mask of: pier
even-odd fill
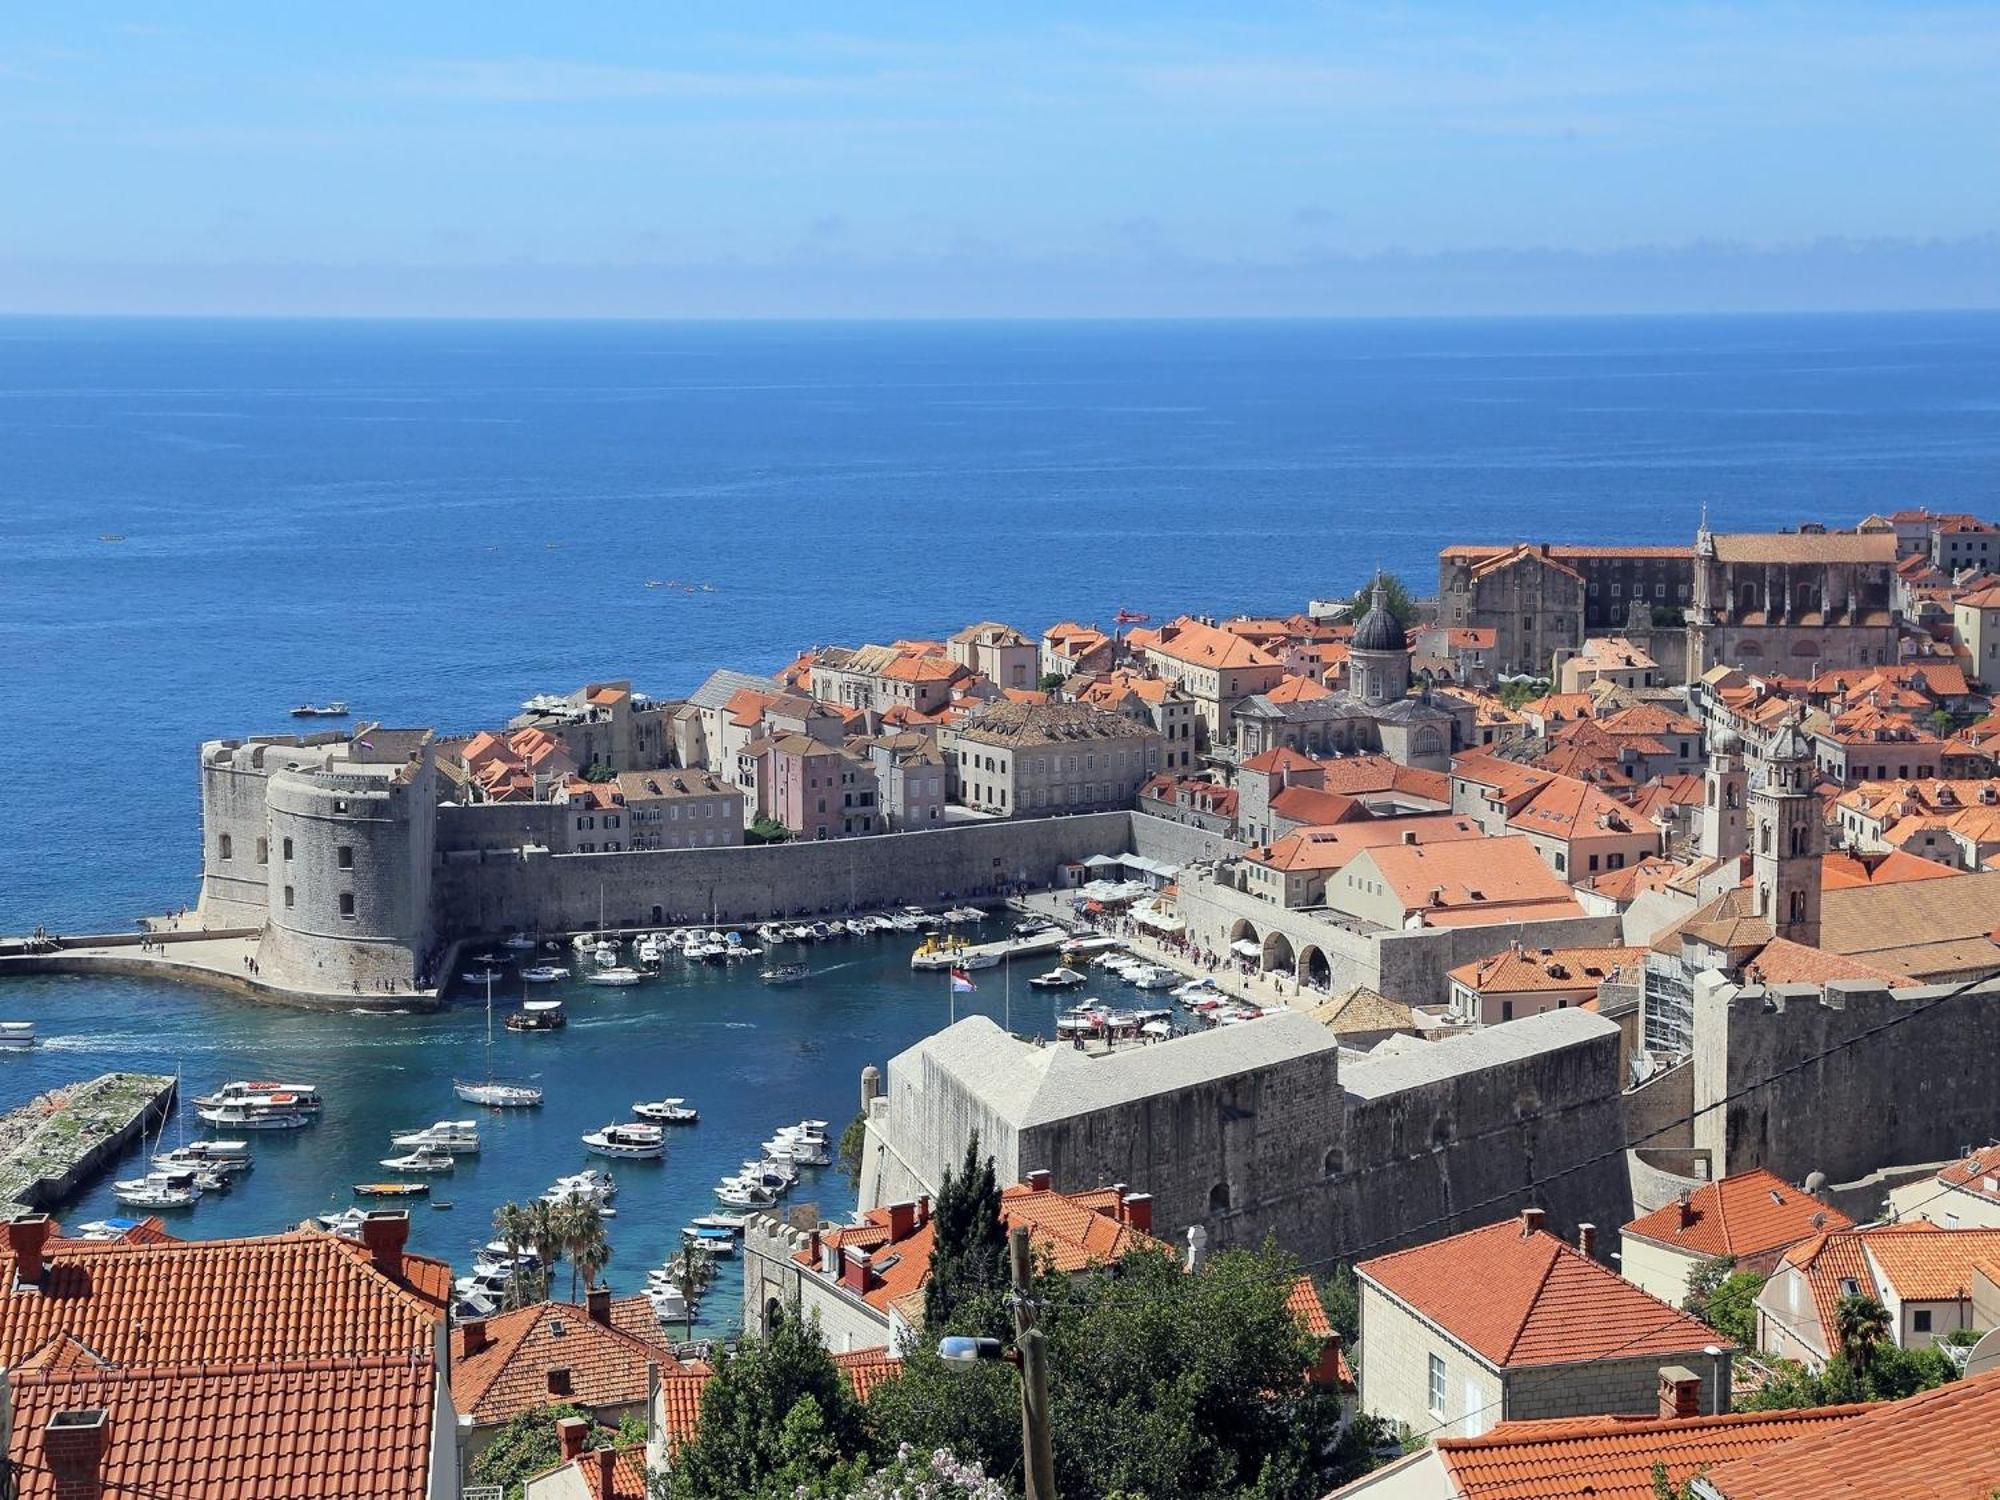
[[[11,1210],[46,1210],[59,1206],[173,1106],[178,1081],[171,1075],[114,1071],[87,1082],[48,1091],[0,1119],[0,1204]]]

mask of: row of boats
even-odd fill
[[[1260,1007],[1232,998],[1209,976],[1183,981],[1179,973],[1117,949],[1107,948],[1090,961],[1091,966],[1146,991],[1170,988],[1170,998],[1203,1025],[1230,1025],[1258,1019],[1265,1013]],[[1169,1037],[1175,1029],[1173,1008],[1116,1008],[1092,998],[1071,1006],[1057,1016],[1056,1029],[1059,1039],[1120,1040]],[[1064,983],[1088,982],[1088,976],[1068,966],[1063,972],[1077,977]]]

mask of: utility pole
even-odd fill
[[[1026,1225],[1016,1225],[1010,1230],[1009,1245],[1017,1351],[1019,1351],[1026,1500],[1057,1500],[1053,1467],[1045,1335],[1034,1326],[1029,1235]]]

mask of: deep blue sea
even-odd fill
[[[196,742],[206,735],[290,730],[289,704],[339,695],[368,718],[462,729],[499,722],[531,693],[619,675],[658,695],[688,691],[713,664],[767,670],[812,643],[938,633],[983,616],[1039,627],[1118,610],[1285,610],[1355,587],[1378,561],[1429,591],[1440,544],[1475,539],[1686,541],[1705,503],[1717,528],[1771,527],[1909,505],[2000,511],[2000,314],[1806,318],[1110,324],[581,324],[0,320],[0,926],[110,929],[196,895]],[[191,1233],[271,1227],[371,1171],[381,1129],[449,1114],[448,1076],[477,1045],[478,1017],[312,1019],[161,987],[82,981],[0,989],[0,1011],[37,1015],[58,1039],[28,1058],[0,1058],[0,1108],[64,1077],[185,1057],[190,1080],[301,1069],[355,1104],[232,1201],[197,1209]],[[628,1212],[612,1279],[629,1285],[723,1166],[787,1115],[847,1116],[857,1070],[935,1026],[937,1006],[881,942],[817,1003],[781,1002],[724,980],[601,1002],[557,1047],[551,1087],[596,1069],[613,1094],[694,1093],[744,1106],[661,1170],[656,1226]],[[419,1245],[447,1252],[473,1241],[484,1206],[578,1166],[572,1105],[553,1106],[468,1176],[454,1215],[419,1216]],[[712,593],[644,588],[647,578],[708,582]]]

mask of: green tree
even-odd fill
[[[866,1129],[866,1113],[858,1113],[843,1132],[838,1143],[836,1158],[836,1166],[854,1185],[859,1186]]]
[[[1532,679],[1524,681],[1505,682],[1498,685],[1496,695],[1505,707],[1516,709],[1529,702],[1546,694],[1549,686],[1547,679]]]
[[[1053,672],[1045,672],[1039,676],[1037,687],[1040,692],[1055,692],[1061,688],[1066,679],[1061,673]]]
[[[674,1500],[791,1500],[803,1487],[807,1494],[841,1493],[859,1479],[870,1450],[863,1414],[847,1380],[831,1360],[820,1337],[817,1319],[802,1319],[795,1301],[768,1336],[746,1339],[736,1355],[725,1361],[703,1391],[698,1428],[677,1454],[665,1489]]]
[[[1841,1352],[1856,1373],[1865,1378],[1877,1345],[1886,1340],[1891,1329],[1888,1311],[1876,1298],[1863,1294],[1848,1294],[1841,1298],[1835,1309],[1835,1331]]]
[[[1955,732],[1956,720],[1947,709],[1939,708],[1929,716],[1931,726],[1939,738],[1948,738]]]
[[[760,816],[751,823],[746,831],[746,842],[754,844],[775,844],[789,841],[792,836],[791,831],[779,820],[766,816]]]
[[[1399,624],[1407,628],[1417,620],[1418,612],[1415,602],[1401,579],[1391,572],[1378,575],[1383,588],[1385,605]],[[1372,608],[1372,596],[1376,581],[1372,579],[1358,590],[1351,602],[1352,618],[1358,621]]]
[[[616,779],[617,773],[614,767],[604,762],[598,761],[590,764],[579,774],[582,780],[592,783],[607,783]]]
[[[1304,1380],[1317,1351],[1288,1308],[1294,1262],[1270,1249],[1219,1253],[1198,1272],[1185,1273],[1171,1254],[1139,1251],[1120,1260],[1116,1275],[1067,1276],[1044,1269],[1033,1284],[1038,1324],[1047,1336],[1057,1489],[1064,1495],[1244,1495],[1269,1500],[1303,1500],[1329,1489],[1336,1459],[1337,1400]],[[981,1463],[986,1473],[1017,1489],[1020,1483],[1019,1382],[1005,1365],[948,1368],[933,1352],[937,1327],[927,1327],[925,1339],[907,1355],[900,1375],[877,1388],[869,1405],[879,1441],[924,1451],[942,1447]],[[952,1331],[991,1333],[1008,1323],[1007,1295],[994,1289],[969,1300],[956,1311]]]
[[[1757,1319],[1756,1299],[1766,1283],[1766,1278],[1753,1272],[1739,1271],[1726,1278],[1709,1298],[1704,1319],[1722,1335],[1742,1349],[1755,1348]]]
[[[1322,1302],[1333,1326],[1339,1334],[1351,1365],[1355,1360],[1359,1339],[1359,1300],[1358,1281],[1351,1266],[1338,1263],[1319,1288]]]
[[[589,1409],[570,1403],[537,1406],[510,1419],[497,1430],[491,1442],[470,1465],[470,1478],[476,1483],[502,1485],[507,1500],[519,1500],[526,1479],[555,1467],[562,1457],[555,1423],[564,1418],[593,1419]],[[585,1443],[592,1449],[614,1445],[611,1431],[593,1425]]]
[[[494,1210],[493,1223],[496,1235],[505,1245],[512,1269],[503,1296],[502,1307],[509,1310],[541,1300],[547,1292],[548,1260],[543,1260],[540,1270],[532,1272],[519,1268],[517,1262],[521,1251],[534,1244],[535,1218],[530,1207],[509,1201]]]
[[[931,1329],[945,1329],[962,1303],[981,1292],[1003,1285],[1009,1277],[1005,1227],[1001,1218],[1001,1201],[992,1158],[979,1155],[979,1137],[975,1130],[967,1144],[966,1154],[957,1174],[947,1168],[933,1209],[933,1241],[929,1276],[925,1286],[925,1325]]]
[[[612,1253],[602,1209],[595,1199],[577,1196],[556,1207],[557,1229],[564,1252],[571,1262],[571,1299],[575,1300],[579,1277],[586,1292],[594,1286],[598,1276],[611,1259]]]

